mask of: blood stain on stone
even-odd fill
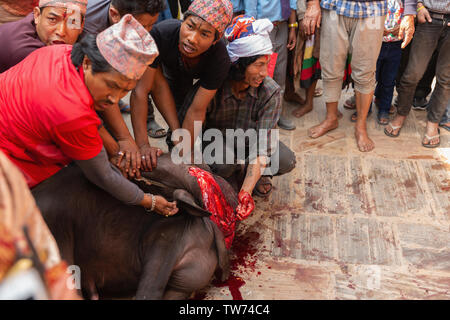
[[[260,233],[249,231],[242,234],[237,234],[233,242],[231,249],[233,257],[230,262],[230,275],[227,281],[221,282],[215,279],[212,284],[217,287],[228,287],[233,298],[233,300],[242,300],[242,295],[239,288],[243,286],[245,281],[234,273],[240,268],[249,269],[248,271],[253,272],[255,271],[255,267],[257,260],[255,256],[258,250],[255,245],[258,241],[260,237]]]

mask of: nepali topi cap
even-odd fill
[[[66,8],[79,9],[81,14],[85,15],[88,2],[88,0],[40,0],[38,5],[40,8],[47,7],[61,7]]]
[[[190,6],[185,14],[192,13],[200,17],[204,20],[210,24],[222,35],[224,31],[228,25],[231,21],[233,13],[233,7],[232,3],[228,0],[194,0]]]
[[[139,80],[149,66],[159,54],[155,41],[151,36],[144,28],[131,14],[127,14],[121,19],[119,23],[113,25],[97,35],[96,42],[100,52],[111,66],[123,75],[132,80]]]

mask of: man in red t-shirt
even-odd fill
[[[73,47],[67,45],[49,46],[36,50],[20,63],[0,75],[0,148],[21,170],[25,177],[29,187],[33,187],[53,175],[73,160],[81,169],[89,180],[125,203],[144,206],[165,215],[175,214],[177,210],[175,203],[170,203],[161,197],[145,194],[134,184],[125,179],[118,170],[109,163],[98,129],[100,121],[95,111],[102,111],[115,104],[129,91],[134,88],[138,80],[158,54],[157,46],[146,30],[130,15],[126,15],[120,22],[98,35],[87,37]]]

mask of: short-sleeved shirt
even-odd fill
[[[231,80],[226,80],[223,86],[219,89],[207,110],[205,125],[205,129],[219,129],[225,137],[226,129],[242,129],[245,131],[249,129],[256,129],[254,130],[266,129],[268,136],[268,147],[270,146],[270,138],[271,130],[275,128],[280,117],[281,111],[281,90],[278,84],[270,77],[266,77],[261,85],[257,88],[249,87],[246,95],[243,99],[239,99],[232,93]],[[270,153],[270,147],[267,152]]]
[[[21,62],[0,75],[0,148],[22,171],[30,188],[53,175],[73,160],[85,160],[93,158],[100,153],[103,144],[98,131],[100,121],[93,108],[93,100],[85,84],[82,68],[78,71],[72,63],[71,58],[72,45],[53,45],[36,50]]]
[[[110,27],[109,15],[109,11],[111,0],[89,0],[85,17],[84,29],[80,39],[87,34],[91,34],[95,35],[101,32]]]
[[[165,74],[172,79],[199,79],[200,86],[208,90],[215,90],[219,88],[227,77],[231,62],[227,52],[225,43],[222,39],[208,49],[202,56],[200,61],[197,66],[192,69],[187,70],[182,61],[180,52],[178,48],[180,34],[180,30],[182,22],[175,19],[170,19],[161,22],[154,26],[150,32],[156,43],[159,51],[159,55],[155,60],[151,67],[156,68],[161,64]]]
[[[39,39],[34,22],[34,16],[32,12],[24,18],[17,21],[0,25],[0,41],[1,45],[0,54],[0,73],[4,72],[18,63],[34,51],[45,46],[45,44]]]

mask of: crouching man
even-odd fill
[[[204,129],[219,129],[225,138],[227,129],[255,130],[258,141],[258,148],[257,153],[251,139],[244,144],[239,144],[232,150],[228,150],[224,147],[223,155],[226,159],[226,153],[231,152],[235,155],[234,164],[221,164],[217,163],[210,165],[213,171],[226,179],[238,171],[245,170],[245,177],[239,195],[239,205],[237,209],[238,218],[242,220],[252,212],[254,204],[251,194],[267,197],[272,189],[271,176],[276,175],[281,175],[291,171],[296,166],[295,154],[279,140],[277,135],[272,135],[279,119],[281,111],[281,90],[277,83],[268,76],[268,64],[272,49],[272,45],[269,34],[273,27],[272,23],[267,19],[256,20],[252,17],[242,15],[235,18],[224,34],[229,42],[227,48],[232,64],[229,74],[222,87],[218,90],[207,111]],[[241,154],[245,154],[245,159],[239,159]]]

